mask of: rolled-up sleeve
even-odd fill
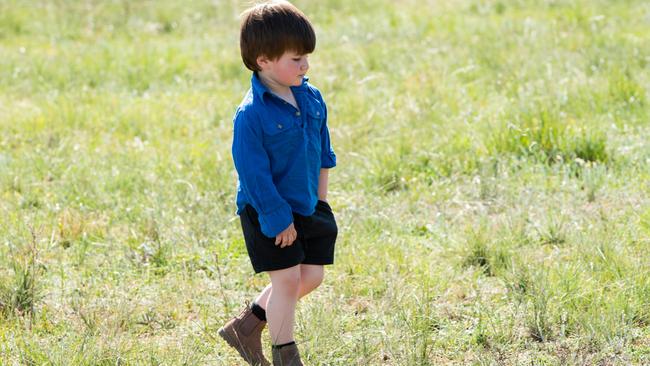
[[[332,168],[336,166],[336,156],[332,147],[329,130],[327,124],[328,119],[327,116],[327,108],[325,102],[320,98],[324,111],[324,121],[320,131],[321,139],[321,168]]]
[[[263,147],[261,129],[254,123],[256,115],[239,112],[234,116],[234,130],[232,152],[235,167],[239,177],[240,188],[249,200],[252,207],[257,211],[261,229],[265,236],[273,238],[288,227],[293,222],[292,207],[281,197],[272,179],[269,157]]]

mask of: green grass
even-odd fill
[[[297,1],[316,26],[318,39],[309,75],[328,101],[330,131],[340,165],[330,173],[330,200],[341,228],[335,265],[327,269],[324,285],[299,304],[297,337],[308,365],[641,365],[650,363],[650,205],[649,164],[650,6],[642,0],[380,1]],[[248,3],[213,1],[0,1],[0,277],[0,365],[234,365],[239,357],[216,337],[216,330],[267,283],[264,275],[253,276],[234,209],[235,175],[230,155],[232,113],[249,86],[249,75],[238,57],[238,15]]]

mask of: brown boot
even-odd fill
[[[272,350],[273,366],[303,366],[303,363],[301,361],[296,343],[278,348],[273,347]]]
[[[261,320],[256,317],[248,305],[239,315],[232,319],[218,331],[219,335],[232,347],[236,349],[239,353],[250,365],[257,366],[270,366],[269,362],[264,356],[262,349],[261,338],[261,333],[267,322]]]

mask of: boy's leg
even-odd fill
[[[301,298],[305,296],[317,288],[322,283],[324,276],[324,266],[320,265],[316,265],[300,264],[300,288],[298,297]],[[272,290],[272,285],[268,284],[262,291],[254,301],[254,303],[266,310],[268,300]]]
[[[286,269],[268,272],[271,279],[272,290],[267,303],[266,315],[272,343],[275,345],[293,342],[293,333],[295,314],[295,310],[300,288],[300,281],[301,277],[300,264]]]
[[[272,292],[272,284],[268,284],[265,288],[255,300],[251,307],[245,309],[239,317],[233,319],[225,327],[220,330],[220,334],[227,340],[230,338],[237,338],[233,345],[250,364],[255,365],[268,365],[261,350],[261,333],[267,322],[261,320],[266,318],[266,312],[268,305],[268,301]],[[301,298],[308,294],[318,287],[322,283],[324,276],[324,266],[320,265],[299,264],[300,280],[298,298]],[[237,328],[240,324],[250,324],[255,326],[248,326],[252,331],[243,332]],[[224,333],[225,331],[232,332],[232,335]],[[289,351],[285,348],[283,352]],[[275,344],[285,344],[275,342]],[[273,340],[273,332],[271,335]]]
[[[272,289],[272,285],[270,282],[260,293],[256,298],[253,303],[256,304],[266,310],[267,306],[267,303],[271,293]]]
[[[300,264],[301,278],[301,282],[299,298],[301,298],[305,296],[314,290],[319,287],[323,280],[324,276],[324,266],[322,265]]]
[[[243,358],[248,361],[251,365],[270,365],[264,357],[261,346],[261,333],[266,324],[266,312],[267,306],[272,290],[272,286],[270,283],[259,295],[251,306],[244,309],[241,314],[228,322],[224,327],[220,329],[219,333],[232,346],[239,351]],[[318,265],[303,265],[299,265],[300,273],[299,298],[303,297],[319,286],[323,279],[324,271],[324,266]],[[282,352],[287,352],[292,347],[286,348]]]

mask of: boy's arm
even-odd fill
[[[318,200],[327,201],[328,185],[328,177],[329,169],[336,166],[336,156],[332,148],[330,138],[329,130],[327,126],[327,107],[319,92],[319,98],[324,109],[324,121],[321,130],[321,165],[318,188]]]
[[[333,149],[331,145],[330,136],[329,130],[327,124],[328,120],[327,113],[327,107],[321,96],[319,95],[321,103],[323,107],[324,111],[324,121],[321,128],[321,168],[327,169],[332,168],[336,166],[336,156]],[[322,174],[322,169],[321,170],[321,176]]]
[[[289,227],[293,222],[293,217],[290,205],[280,196],[272,179],[269,158],[262,145],[261,132],[254,129],[250,120],[242,112],[235,115],[232,151],[233,159],[239,177],[240,187],[244,192],[250,203],[257,212],[262,232],[268,237],[273,238]]]
[[[320,171],[318,187],[318,199],[322,201],[327,201],[328,183],[328,173],[329,169],[323,168],[321,168]]]

